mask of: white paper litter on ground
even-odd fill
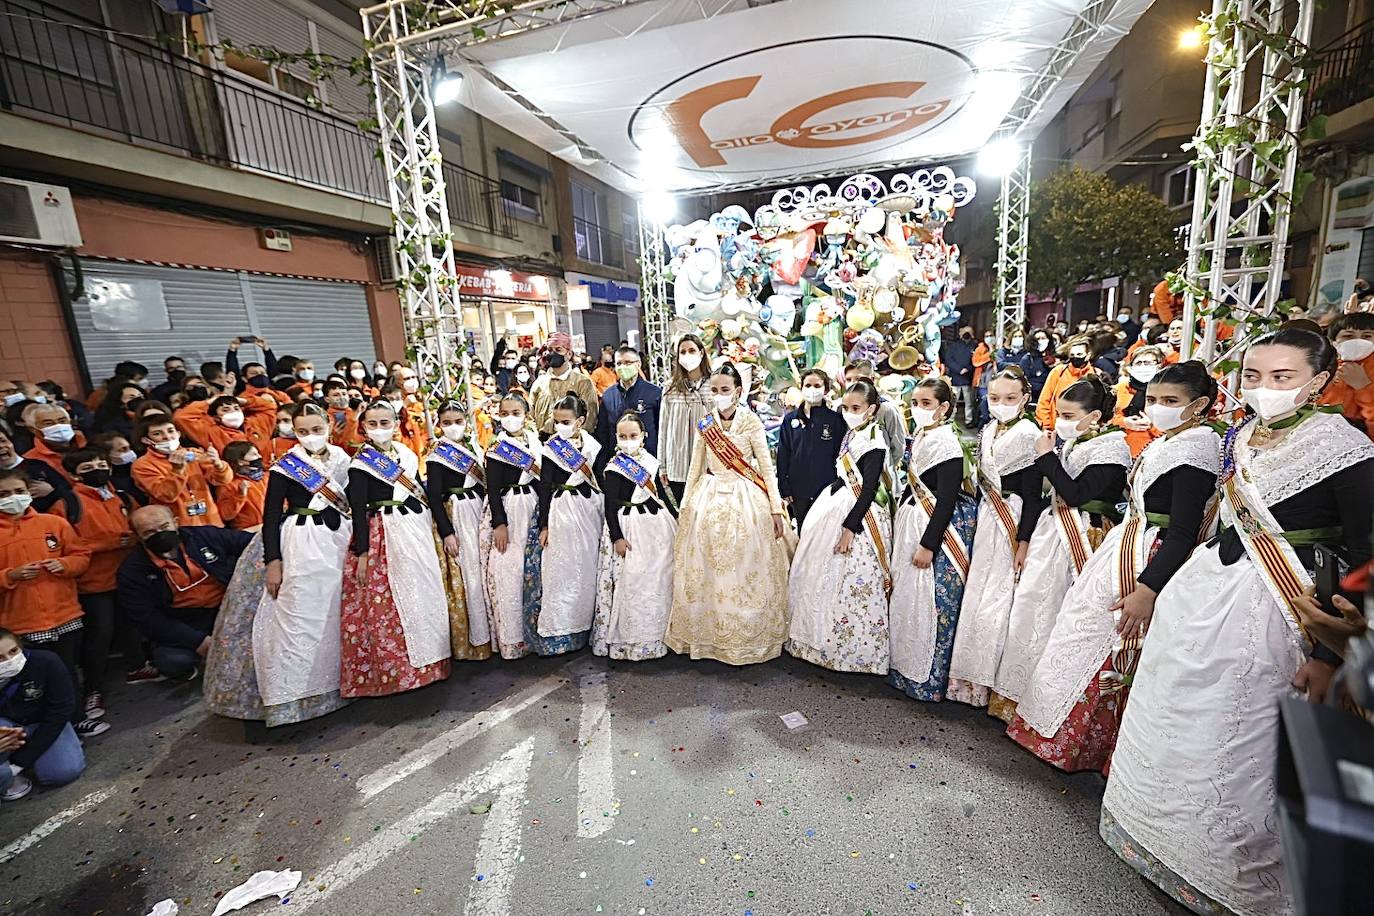
[[[807,719],[803,714],[798,711],[794,711],[787,714],[781,715],[780,718],[785,725],[790,729],[795,729],[809,724]]]
[[[300,871],[285,870],[280,872],[261,871],[254,874],[245,882],[225,894],[214,911],[213,916],[219,916],[242,908],[254,902],[271,896],[284,897],[296,888],[300,882],[302,875]]]
[[[157,903],[146,916],[176,916],[179,912],[179,908],[175,901],[171,899],[167,899]]]

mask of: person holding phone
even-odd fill
[[[147,449],[134,463],[132,473],[135,484],[148,496],[152,503],[166,506],[172,510],[181,525],[192,526],[205,525],[222,526],[222,520],[211,487],[228,485],[234,476],[233,469],[221,459],[214,447],[204,450],[182,447],[180,434],[171,416],[154,415],[139,422],[135,431],[135,438]]]
[[[1112,850],[1175,899],[1187,899],[1196,912],[1279,913],[1292,908],[1289,877],[1276,824],[1279,699],[1298,689],[1315,702],[1323,701],[1339,658],[1327,648],[1313,645],[1295,610],[1313,583],[1314,549],[1319,544],[1345,549],[1348,565],[1357,569],[1370,559],[1371,520],[1374,516],[1374,442],[1342,419],[1314,406],[1338,367],[1336,350],[1323,334],[1292,324],[1253,341],[1243,355],[1240,392],[1254,414],[1226,433],[1221,454],[1221,535],[1195,551],[1158,595],[1115,747],[1099,831]]]

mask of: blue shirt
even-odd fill
[[[777,470],[780,496],[807,501],[814,500],[836,477],[835,466],[847,428],[841,413],[823,405],[814,405],[808,419],[800,408],[790,411],[781,424],[777,454]]]
[[[601,458],[606,461],[617,446],[616,425],[625,411],[633,410],[639,414],[645,429],[644,448],[652,454],[656,454],[662,389],[640,377],[628,389],[619,381],[601,395],[601,415],[606,421],[597,423],[596,436],[603,447]]]

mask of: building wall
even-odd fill
[[[32,252],[0,249],[0,378],[36,381],[50,378],[69,392],[80,392],[83,387],[51,269],[45,257]]]

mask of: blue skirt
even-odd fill
[[[539,542],[538,513],[532,516],[524,553],[524,577],[522,593],[524,643],[534,653],[541,656],[553,656],[578,651],[587,647],[590,635],[590,629],[580,632],[553,637],[542,637],[537,630],[542,606],[542,549]]]

